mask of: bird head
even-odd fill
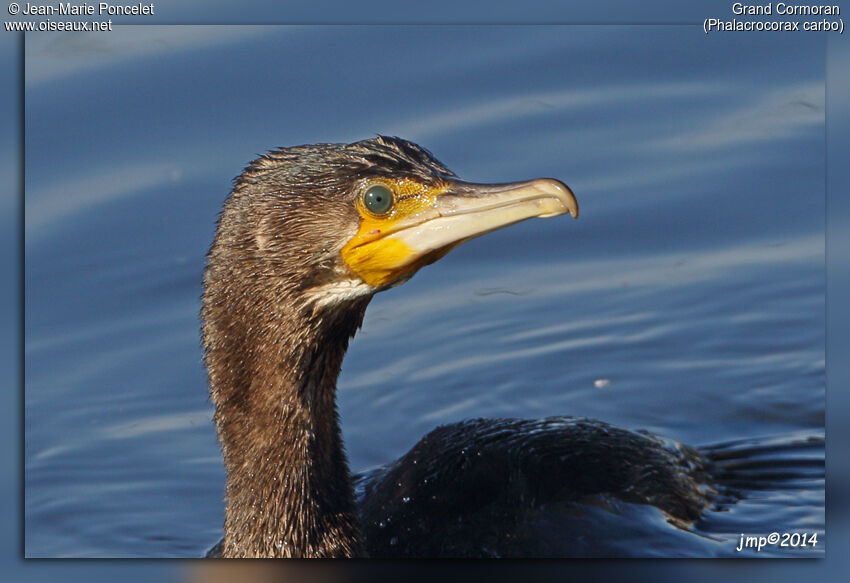
[[[413,143],[397,138],[381,136],[350,144],[319,144],[278,149],[254,161],[236,181],[236,186],[222,213],[217,240],[211,253],[248,254],[253,277],[269,276],[283,290],[291,290],[322,305],[367,296],[404,282],[425,265],[434,262],[460,243],[494,230],[533,217],[549,217],[567,213],[578,217],[578,204],[569,187],[552,178],[505,184],[475,184],[462,181],[425,149]]]

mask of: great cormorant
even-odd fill
[[[396,137],[380,137],[350,144],[319,144],[277,149],[257,159],[239,176],[221,214],[205,272],[202,315],[205,358],[218,433],[227,470],[225,536],[214,552],[226,557],[486,556],[558,554],[557,547],[531,540],[525,520],[546,505],[604,500],[655,506],[671,521],[684,525],[698,518],[713,494],[705,479],[706,460],[695,450],[646,433],[622,429],[594,420],[570,418],[471,420],[434,429],[400,460],[357,480],[358,502],[343,447],[335,401],[336,383],[347,344],[360,326],[372,295],[401,283],[466,240],[528,218],[578,214],[577,201],[568,187],[554,179],[491,185],[464,183],[422,147]]]

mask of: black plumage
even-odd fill
[[[377,179],[405,180],[458,197],[505,191],[503,187],[484,189],[462,183],[424,148],[397,138],[380,137],[352,144],[322,144],[279,149],[256,160],[239,177],[221,215],[205,273],[202,314],[205,355],[216,422],[227,471],[227,503],[224,540],[212,553],[232,557],[356,556],[496,556],[557,554],[559,546],[531,540],[528,522],[541,508],[606,500],[657,507],[675,524],[685,525],[697,519],[712,497],[704,458],[695,450],[648,434],[621,429],[597,421],[559,417],[540,420],[475,420],[438,428],[425,437],[407,455],[386,468],[358,478],[358,503],[342,444],[335,402],[336,381],[348,342],[359,327],[372,294],[387,286],[370,287],[361,281],[340,252],[357,233],[363,218],[356,205],[364,184]],[[574,197],[564,185],[548,179],[533,186],[553,192],[577,215]],[[418,268],[444,254],[442,249],[416,261],[391,284],[406,280]]]

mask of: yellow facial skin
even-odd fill
[[[393,192],[394,199],[392,208],[384,215],[375,215],[364,206],[361,197],[357,199],[357,209],[361,217],[361,223],[358,232],[345,246],[341,252],[345,263],[368,284],[376,288],[390,284],[417,270],[423,265],[411,259],[415,252],[402,241],[386,236],[399,228],[400,224],[432,208],[438,196],[447,190],[447,186],[432,187],[410,179],[377,179],[368,184],[379,184],[388,188]]]
[[[551,217],[568,213],[578,217],[578,204],[571,190],[563,183],[553,179],[543,178],[525,182],[492,185],[464,183],[447,179],[435,185],[426,185],[411,179],[380,179],[363,186],[365,191],[369,186],[380,184],[393,192],[393,204],[385,215],[376,215],[367,209],[359,197],[356,202],[361,221],[357,234],[342,248],[341,255],[347,266],[367,284],[377,289],[403,282],[424,265],[434,262],[460,243],[506,226],[534,217]]]

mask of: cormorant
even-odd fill
[[[360,326],[372,295],[408,280],[415,272],[466,240],[529,218],[579,213],[576,200],[569,187],[554,179],[491,185],[464,183],[424,148],[399,138],[382,136],[350,144],[317,144],[277,149],[255,160],[239,176],[221,214],[204,277],[202,336],[217,429],[227,472],[224,538],[210,554],[228,557],[473,556],[557,555],[560,547],[534,540],[526,519],[544,507],[565,503],[632,503],[655,506],[671,521],[683,526],[697,519],[709,503],[713,490],[706,482],[706,460],[694,449],[647,433],[621,429],[595,420],[571,418],[472,420],[436,428],[392,465],[352,481],[343,447],[335,401],[336,381],[348,342]]]

